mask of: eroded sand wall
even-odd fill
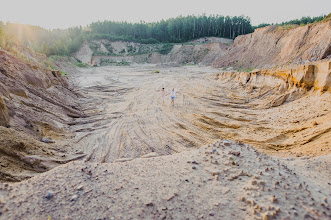
[[[253,68],[272,68],[278,66],[292,64],[303,64],[327,58],[330,58],[331,46],[331,21],[327,21],[288,29],[288,28],[274,25],[256,29],[254,33],[238,36],[232,45],[224,56],[218,58],[213,62],[213,66],[218,67],[226,67],[231,66]]]
[[[0,181],[19,181],[50,169],[61,163],[68,161],[69,157],[65,154],[69,151],[69,145],[63,140],[71,135],[68,131],[69,123],[75,118],[82,116],[81,112],[77,106],[77,98],[80,96],[70,88],[65,78],[60,71],[52,71],[32,62],[27,62],[17,58],[4,50],[0,50],[0,166]]]
[[[105,65],[117,62],[124,62],[140,64],[148,63],[155,64],[167,64],[171,63],[184,64],[190,63],[191,64],[197,64],[208,65],[212,62],[217,58],[224,55],[229,47],[229,42],[225,43],[221,42],[201,44],[181,44],[174,45],[171,51],[167,54],[161,54],[158,52],[153,51],[144,53],[143,54],[137,53],[128,53],[128,45],[134,44],[137,52],[142,45],[140,44],[135,44],[131,42],[110,42],[109,44],[120,46],[116,51],[122,50],[127,52],[123,53],[118,53],[111,55],[93,55],[93,51],[89,48],[88,43],[84,43],[80,50],[73,54],[75,58],[79,60],[84,63],[90,63],[92,59],[96,65]],[[104,52],[109,53],[109,51],[101,51]]]
[[[331,91],[331,61],[325,61],[320,63],[304,65],[292,68],[270,69],[254,70],[251,72],[224,72],[217,74],[220,79],[229,78],[237,80],[243,84],[249,83],[254,85],[275,86],[284,84],[288,84],[288,87],[293,87],[302,88],[308,90],[312,88],[316,91]]]

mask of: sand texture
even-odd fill
[[[208,67],[193,67],[162,68],[159,73],[153,73],[155,66],[148,65],[127,67],[106,67],[87,69],[74,75],[75,84],[86,97],[81,101],[83,110],[88,117],[81,119],[73,119],[71,131],[77,133],[73,143],[79,151],[83,151],[87,156],[86,161],[103,162],[111,162],[119,158],[135,158],[154,151],[160,155],[167,155],[202,146],[221,138],[236,140],[251,144],[265,153],[281,156],[312,156],[330,154],[331,122],[331,96],[329,92],[321,93],[307,91],[303,89],[288,85],[281,80],[270,76],[261,76],[244,85],[240,81],[233,78],[219,78],[216,74],[219,70]],[[178,91],[174,106],[171,105],[170,94],[166,96],[164,104],[161,95],[161,90],[164,86],[167,95],[173,87]]]
[[[247,145],[224,140],[215,143],[207,147],[168,156],[145,158],[138,158],[130,161],[110,163],[98,163],[72,162],[35,177],[23,182],[11,185],[5,184],[0,184],[0,206],[2,214],[0,219],[159,219],[330,219],[330,185],[320,185],[308,179],[288,166],[289,162],[293,163],[304,160],[306,164],[310,164],[310,159],[279,159],[262,154]],[[319,167],[326,171],[330,165],[330,156],[327,163],[320,163]],[[324,178],[330,180],[330,173]]]

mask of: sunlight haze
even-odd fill
[[[249,1],[245,0],[227,1],[212,0],[196,1],[187,1],[189,0],[177,1],[172,0],[164,1],[149,0],[131,1],[126,0],[118,1],[96,0],[92,1],[62,0],[55,1],[39,0],[24,1],[14,0],[1,0],[0,17],[0,21],[29,24],[36,25],[50,29],[59,28],[66,28],[74,26],[85,26],[95,21],[111,20],[118,21],[138,22],[142,21],[151,22],[183,15],[199,15],[205,13],[208,15],[214,14],[234,16],[245,15],[250,17],[253,25],[257,25],[261,23],[274,23],[281,22],[306,16],[318,16],[324,14],[328,14],[331,7],[330,0],[295,0],[291,1],[285,0],[273,1],[257,0]]]

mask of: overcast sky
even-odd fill
[[[85,26],[94,21],[112,20],[121,21],[138,22],[142,20],[147,22],[176,17],[180,15],[188,15],[192,14],[199,15],[203,13],[235,16],[246,15],[250,17],[253,25],[264,23],[276,23],[306,16],[317,16],[331,13],[331,0],[229,0],[225,1],[221,0],[160,0],[115,0],[92,0],[88,1],[82,0],[0,0],[0,21],[7,22],[7,21],[19,23],[38,25],[49,29],[58,28],[65,28],[80,25]]]

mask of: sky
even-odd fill
[[[102,21],[106,20],[136,22],[144,21],[147,22],[152,22],[173,17],[189,15],[200,15],[204,13],[208,15],[214,14],[234,16],[245,15],[251,18],[252,25],[257,25],[261,23],[277,23],[307,16],[317,16],[331,13],[331,0],[225,0],[161,0],[163,1],[155,0],[91,0],[87,1],[83,0],[0,0],[0,21],[37,25],[48,29],[65,28],[82,25],[83,27],[95,21]]]

